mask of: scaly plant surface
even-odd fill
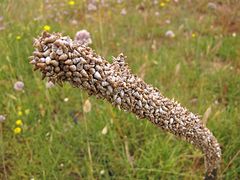
[[[202,179],[204,172],[204,160],[201,152],[186,143],[179,141],[172,135],[159,130],[146,121],[137,121],[135,116],[123,113],[102,100],[97,100],[78,90],[66,84],[61,88],[48,88],[38,73],[34,73],[28,63],[28,56],[33,51],[32,38],[37,36],[43,30],[53,31],[74,36],[78,30],[87,29],[91,34],[94,49],[109,60],[113,56],[122,52],[128,57],[126,61],[134,74],[138,74],[146,82],[158,88],[167,97],[174,98],[191,111],[199,114],[218,140],[222,150],[222,159],[218,178],[231,179],[238,179],[240,171],[239,112],[240,99],[239,18],[239,6],[237,1],[220,1],[210,4],[205,0],[197,2],[183,1],[175,2],[157,1],[157,5],[152,1],[124,1],[120,3],[113,1],[102,4],[96,2],[96,10],[86,1],[35,1],[30,0],[24,1],[2,0],[0,4],[0,58],[0,114],[7,118],[0,124],[0,179],[7,179],[147,179],[178,179]],[[23,90],[15,91],[14,84],[18,81],[24,82]],[[171,29],[171,37],[165,33]]]

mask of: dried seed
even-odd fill
[[[94,74],[94,78],[99,79],[97,80],[102,80],[102,78],[100,74],[98,74],[100,73],[96,71]]]
[[[68,65],[72,65],[73,63],[71,59],[67,60],[64,62],[64,63]]]
[[[51,59],[52,58],[48,57],[46,59],[46,64],[50,64]]]
[[[85,77],[88,78],[88,76],[87,72],[83,69],[79,72]]]
[[[50,63],[51,64],[56,67],[59,65],[59,62],[55,60],[51,60]]]
[[[103,81],[102,84],[103,87],[108,86],[110,84],[106,81]]]
[[[68,57],[67,54],[61,54],[63,55],[59,56],[59,60],[62,61],[67,60]]]
[[[76,71],[76,69],[77,69],[75,65],[72,65],[68,68],[72,71]]]

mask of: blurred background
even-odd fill
[[[62,88],[42,80],[39,72],[33,72],[32,67],[28,62],[28,58],[33,51],[33,38],[38,36],[43,31],[60,32],[73,38],[77,31],[84,29],[89,33],[92,42],[91,47],[110,62],[112,58],[122,52],[128,57],[127,62],[134,73],[141,77],[148,83],[158,88],[165,96],[175,99],[194,113],[201,115],[203,120],[216,137],[221,145],[223,156],[219,173],[220,179],[240,179],[240,28],[240,0],[203,0],[199,1],[191,0],[91,0],[0,0],[0,179],[163,179],[201,179],[204,174],[204,160],[201,152],[187,143],[176,138],[172,135],[164,132],[145,120],[138,120],[135,116],[112,107],[109,103],[92,97],[88,97],[86,93],[67,84]]]

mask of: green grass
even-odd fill
[[[103,100],[99,100],[94,97],[88,97],[86,93],[67,84],[62,88],[57,86],[51,89],[46,89],[45,82],[41,80],[40,74],[33,71],[27,60],[33,51],[32,42],[33,38],[39,35],[46,24],[51,26],[51,32],[61,32],[72,37],[78,30],[87,29],[92,35],[94,49],[110,61],[121,52],[128,56],[127,61],[133,72],[142,77],[147,82],[159,88],[164,95],[177,100],[193,112],[203,115],[210,106],[212,111],[207,121],[207,125],[217,138],[222,148],[223,155],[219,175],[223,179],[240,179],[240,173],[240,107],[240,27],[236,17],[239,17],[237,1],[224,0],[217,10],[207,8],[208,0],[198,1],[180,1],[176,3],[169,1],[163,9],[158,5],[153,6],[150,0],[144,3],[144,12],[137,9],[141,1],[124,1],[121,5],[112,0],[109,7],[102,7],[93,12],[87,11],[87,4],[80,0],[71,8],[65,0],[62,7],[59,3],[47,9],[47,4],[42,1],[27,0],[23,1],[9,0],[0,0],[0,16],[4,17],[1,23],[6,28],[0,31],[0,112],[8,117],[0,126],[0,179],[150,179],[201,179],[204,173],[204,161],[201,152],[184,141],[180,141],[173,136],[158,129],[145,120],[139,120],[134,116],[128,113],[119,111]],[[24,92],[17,92],[13,89],[13,85],[18,79],[25,83]],[[14,136],[15,120],[22,119],[23,123],[22,132]],[[92,104],[91,111],[87,113],[83,111],[84,102],[88,99]],[[167,30],[173,30],[177,37],[171,39],[164,36]],[[127,12],[125,16],[120,14],[121,8],[126,8]],[[106,136],[101,133],[105,125],[108,129]],[[25,109],[31,109],[28,115],[24,114]],[[19,111],[23,111],[22,117],[17,116]],[[170,24],[164,23],[168,19],[172,20]],[[64,102],[65,97],[69,98],[69,102]],[[195,38],[191,37],[193,33],[197,34]],[[154,15],[157,10],[160,16]],[[74,19],[78,23],[71,23]],[[236,32],[236,37],[231,35]],[[18,35],[21,39],[17,40]]]

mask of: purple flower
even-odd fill
[[[0,123],[5,121],[6,119],[7,118],[3,115],[0,115]]]
[[[174,38],[175,36],[174,32],[170,30],[168,30],[165,34],[165,36],[170,38]]]
[[[90,44],[92,44],[92,40],[90,34],[87,30],[83,29],[83,30],[77,32],[75,36],[75,41],[79,42],[78,43],[83,45],[83,44],[87,46]]]
[[[22,91],[24,87],[24,83],[21,81],[17,81],[14,85],[14,89],[17,91]]]

